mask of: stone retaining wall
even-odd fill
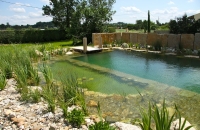
[[[200,49],[200,33],[196,33],[195,35],[194,42],[194,49],[196,50]]]
[[[181,37],[181,43],[183,48],[192,49],[193,49],[194,41],[194,35],[192,34],[182,34]]]
[[[100,36],[102,39],[102,44],[111,44],[115,41],[121,41],[127,43],[134,43],[132,44],[138,43],[144,46],[145,45],[153,45],[154,43],[159,41],[162,45],[162,46],[167,47],[176,48],[178,49],[180,45],[184,48],[187,49],[196,49],[194,50],[200,49],[200,33],[196,33],[195,35],[191,34],[164,34],[148,33],[150,34],[142,33],[129,33],[125,32],[127,33],[93,33],[93,44],[95,45],[99,45],[100,40]]]

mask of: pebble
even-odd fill
[[[46,113],[48,106],[48,104],[43,101],[42,101],[38,103],[29,103],[23,102],[19,100],[20,96],[20,95],[15,88],[17,82],[13,79],[8,79],[7,82],[6,88],[4,90],[0,91],[0,130],[4,129],[5,130],[19,129],[24,130],[29,130],[27,129],[36,130],[41,130],[39,129],[48,130],[55,130],[59,129],[64,130],[88,130],[89,125],[93,125],[95,121],[96,122],[100,122],[100,118],[98,116],[94,115],[90,115],[89,117],[85,117],[85,124],[80,127],[82,128],[72,128],[72,126],[66,124],[66,120],[63,118],[62,113],[62,109],[58,108],[56,108],[55,114],[54,114],[50,112]],[[116,122],[117,120],[110,117],[108,116],[111,114],[107,114],[108,119],[106,119],[110,122],[113,122],[112,126],[113,125],[120,129],[121,130],[141,130],[138,126],[130,125],[132,124],[127,124],[120,122]],[[87,106],[93,107],[97,107],[98,105],[96,101],[92,100],[91,99]],[[80,109],[80,107],[76,106],[70,106],[72,107],[68,107],[68,112],[70,112],[74,109]],[[123,114],[130,114],[129,111],[124,109]],[[196,129],[191,129],[194,130]]]

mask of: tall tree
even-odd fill
[[[148,27],[147,22],[146,20],[143,21],[144,33],[146,33]]]
[[[53,21],[55,25],[56,25],[62,29],[66,29],[70,27],[71,21],[72,16],[75,11],[77,3],[78,3],[78,0],[48,0],[50,1],[50,5],[46,5],[42,8],[44,12],[43,15],[53,16],[51,17],[53,17]]]
[[[55,25],[59,26],[62,29],[68,30],[76,37],[82,36],[81,37],[85,36],[87,37],[89,42],[91,42],[92,37],[92,33],[106,31],[105,25],[107,25],[112,19],[112,15],[116,12],[112,10],[112,6],[115,2],[115,0],[50,0],[50,7],[49,5],[43,6],[44,15],[49,15],[53,17],[53,21]]]
[[[148,33],[150,33],[150,11],[148,9]]]
[[[196,20],[188,18],[186,14],[185,14],[181,17],[176,18],[176,20],[170,20],[169,25],[170,33],[178,34],[179,32],[179,34],[188,33],[194,33],[192,34],[199,32],[200,30],[200,20],[194,21]]]

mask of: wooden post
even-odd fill
[[[85,36],[83,39],[83,52],[86,53],[87,53],[87,38]]]

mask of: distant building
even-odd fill
[[[190,19],[195,19],[195,21],[199,20],[200,18],[200,13],[187,17]]]

